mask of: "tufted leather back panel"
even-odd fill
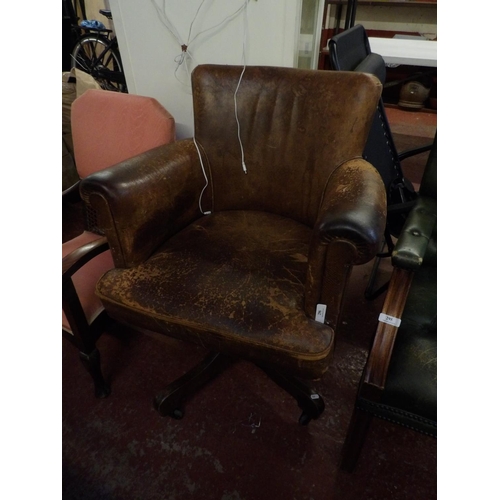
[[[195,137],[203,154],[204,164],[210,184],[202,200],[204,209],[213,211],[240,209],[265,211],[288,217],[310,226],[314,226],[323,193],[332,174],[338,166],[350,159],[361,156],[382,88],[380,82],[372,75],[347,72],[328,72],[288,68],[246,67],[236,98],[242,145],[248,174],[243,173],[241,148],[238,138],[238,125],[235,114],[234,96],[243,67],[204,65],[197,67],[193,73],[193,90]]]

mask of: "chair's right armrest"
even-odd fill
[[[71,186],[62,192],[62,197],[63,201],[75,202],[80,200],[79,187],[80,181],[77,181]]]
[[[381,177],[374,167],[362,158],[357,158],[346,161],[332,173],[324,193],[310,245],[307,276],[305,288],[305,309],[310,318],[314,318],[317,304],[325,304],[327,308],[326,322],[335,328],[341,311],[342,297],[352,266],[366,263],[374,257],[382,245],[386,216],[386,191]]]
[[[107,237],[116,267],[130,267],[136,265],[149,257],[153,251],[167,239],[201,215],[198,204],[200,194],[204,188],[205,182],[196,148],[192,140],[187,139],[155,148],[114,166],[93,174],[82,180],[80,191],[83,200],[97,212],[98,225]]]
[[[62,259],[62,273],[63,279],[70,277],[84,265],[102,252],[106,251],[109,247],[106,237],[101,237],[86,244],[74,250]]]

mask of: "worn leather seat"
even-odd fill
[[[381,319],[386,316],[402,320],[399,328],[392,323],[380,321],[360,384],[350,425],[344,445],[342,467],[350,471],[354,468],[372,417],[375,416],[404,426],[431,436],[437,436],[437,183],[437,141],[436,137],[427,163],[416,204],[410,213],[392,254],[393,272],[384,304]]]
[[[386,205],[384,184],[376,170],[360,157],[381,90],[380,82],[368,75],[263,67],[246,67],[237,95],[242,144],[238,140],[234,100],[242,67],[203,65],[193,71],[193,92],[196,141],[188,139],[149,152],[85,179],[82,185],[83,197],[97,210],[100,224],[107,235],[116,268],[103,275],[97,286],[97,294],[110,315],[133,326],[190,341],[209,349],[209,361],[156,398],[159,413],[181,417],[181,403],[192,390],[226,366],[229,357],[253,361],[296,397],[305,414],[302,423],[319,416],[323,408],[320,396],[300,383],[300,379],[318,379],[329,367],[344,290],[353,265],[370,261],[382,242]],[[326,304],[325,322],[315,321],[317,304]],[[247,172],[242,169],[242,145]]]

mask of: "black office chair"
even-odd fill
[[[389,251],[380,254],[374,265],[374,270],[366,291],[367,298],[374,298],[387,289],[388,284],[374,291],[375,276],[380,257],[387,257],[391,255],[394,247],[391,236],[398,236],[409,212],[413,206],[416,196],[412,183],[405,178],[401,164],[404,159],[425,152],[430,151],[432,144],[399,153],[395,145],[386,114],[383,101],[381,96],[363,154],[363,157],[379,171],[387,190],[388,214],[385,240]],[[353,71],[369,73],[375,75],[384,85],[386,77],[386,69],[384,59],[378,54],[372,53],[366,31],[362,25],[356,25],[331,38],[329,42],[330,59],[332,68],[339,71]]]

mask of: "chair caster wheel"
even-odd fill
[[[171,417],[177,420],[183,419],[184,413],[181,409],[177,408],[170,413],[170,415]]]
[[[95,397],[98,398],[102,399],[108,397],[111,393],[111,389],[107,386],[101,386],[95,389]]]
[[[308,413],[304,412],[303,411],[299,418],[299,424],[304,426],[308,424],[311,420],[312,418]]]

